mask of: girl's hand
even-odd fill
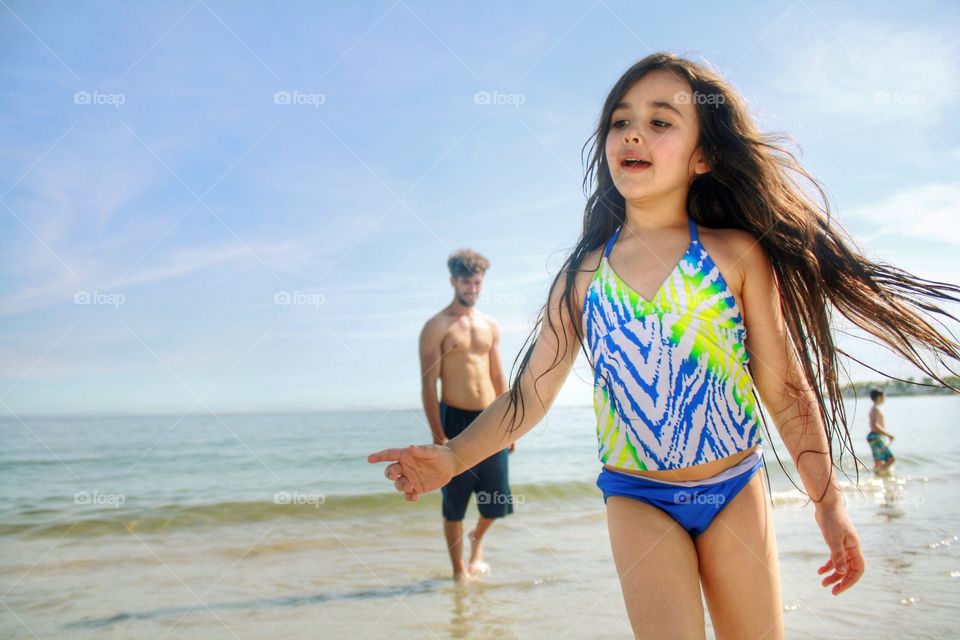
[[[440,445],[412,445],[402,449],[386,449],[368,456],[368,463],[387,461],[395,461],[386,467],[384,474],[387,478],[394,481],[395,488],[405,494],[406,501],[417,501],[420,494],[435,490],[449,483],[453,476],[454,466],[454,456],[449,447]]]
[[[856,583],[864,573],[865,563],[860,547],[858,535],[843,506],[831,506],[817,507],[816,518],[824,539],[830,550],[831,556],[825,564],[818,569],[818,574],[823,574],[832,570],[834,572],[823,579],[822,583],[825,587],[837,582],[831,591],[833,595],[838,595]]]

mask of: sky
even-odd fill
[[[960,185],[957,181],[960,8],[949,2],[878,3],[790,2],[692,2],[668,5],[622,1],[453,3],[408,0],[348,3],[286,2],[0,2],[0,415],[235,413],[419,407],[417,337],[424,321],[451,301],[445,258],[457,248],[472,247],[491,259],[479,308],[498,320],[508,374],[560,264],[578,237],[584,208],[582,152],[609,89],[626,68],[652,51],[669,50],[707,64],[734,83],[763,131],[789,134],[806,169],[825,187],[836,219],[868,255],[930,279],[960,283]],[[918,375],[910,365],[862,339],[840,335],[840,347],[893,376]],[[589,405],[591,379],[583,359],[557,400],[560,405]],[[851,362],[846,373],[854,380],[877,379],[877,374]]]

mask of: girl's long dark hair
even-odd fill
[[[670,53],[662,52],[647,56],[625,72],[606,97],[596,129],[583,148],[589,155],[583,185],[587,197],[581,235],[552,283],[551,292],[564,279],[560,314],[568,313],[581,348],[590,361],[572,288],[587,253],[601,247],[625,220],[625,202],[612,180],[604,149],[613,108],[634,83],[648,72],[661,69],[689,82],[700,124],[699,143],[711,171],[696,177],[687,194],[687,213],[702,227],[743,229],[756,237],[769,258],[776,277],[785,322],[808,384],[813,388],[830,451],[802,451],[833,455],[835,435],[840,444],[839,466],[846,448],[856,459],[842,401],[837,353],[872,368],[835,346],[831,328],[831,314],[834,309],[896,353],[910,361],[940,385],[958,391],[921,357],[920,349],[932,352],[937,362],[953,373],[944,360],[960,361],[960,346],[949,330],[940,333],[927,318],[947,327],[933,315],[958,320],[933,302],[960,302],[960,286],[920,278],[886,263],[869,261],[831,216],[828,201],[821,187],[802,167],[785,145],[785,136],[761,134],[736,91],[709,68]],[[515,363],[509,398],[512,414],[507,431],[518,429],[517,411],[524,412],[521,380],[534,350],[535,338],[545,320],[566,352],[566,332],[555,326],[545,304]],[[561,361],[559,352],[551,369]]]

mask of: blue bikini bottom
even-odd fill
[[[693,537],[702,534],[725,505],[731,502],[763,465],[762,451],[759,447],[755,452],[736,465],[713,477],[693,482],[664,482],[622,472],[612,471],[604,467],[597,479],[597,486],[601,489],[605,504],[610,496],[622,496],[632,498],[659,508],[667,513]]]

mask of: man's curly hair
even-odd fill
[[[478,273],[483,274],[490,266],[489,260],[480,254],[470,249],[460,249],[449,256],[447,263],[451,275],[455,277],[469,277]]]

